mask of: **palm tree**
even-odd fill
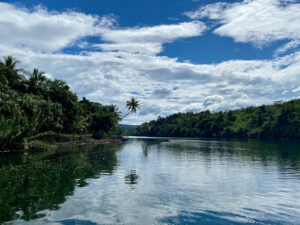
[[[45,82],[47,79],[44,72],[40,71],[36,68],[35,67],[28,82],[29,86],[29,88],[32,92],[33,94],[37,94],[39,93],[42,88],[43,90]]]
[[[6,56],[8,57],[4,57],[4,62],[0,61],[0,64],[2,76],[5,76],[6,79],[8,84],[13,87],[16,86],[17,86],[22,82],[23,78],[23,77],[18,73],[22,71],[21,69],[17,69],[16,66],[20,62],[11,56]]]
[[[141,108],[140,107],[139,101],[133,97],[132,96],[130,100],[126,102],[126,106],[128,110],[127,114],[124,116],[123,116],[122,120],[123,119],[129,115],[129,114],[136,113],[137,109]]]

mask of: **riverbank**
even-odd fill
[[[87,134],[84,138],[82,135],[67,135],[55,134],[54,133],[55,137],[52,135],[42,139],[33,141],[31,144],[25,145],[25,147],[21,149],[12,149],[0,150],[0,153],[17,152],[38,152],[51,150],[56,149],[62,147],[88,146],[105,145],[111,145],[120,144],[125,141],[127,140],[121,136],[113,137],[107,137],[99,139],[97,139],[93,138],[88,135]]]
[[[119,144],[123,142],[124,141],[123,137],[109,137],[111,138],[93,139],[93,138],[82,140],[75,141],[59,142],[54,143],[52,144],[58,147],[78,146],[87,145],[92,145],[109,144]]]

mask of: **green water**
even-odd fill
[[[33,154],[0,154],[0,224],[6,222],[16,224],[162,224],[300,224],[300,144],[295,142],[237,141],[173,139],[142,139],[130,138],[125,144],[111,146],[81,147],[70,149],[59,149],[50,152]]]

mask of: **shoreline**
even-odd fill
[[[111,138],[93,139],[93,138],[85,140],[79,141],[73,141],[59,142],[51,143],[54,145],[58,147],[62,147],[77,146],[90,145],[115,144],[119,144],[124,142],[124,138],[122,137],[117,137],[115,138]]]
[[[54,145],[56,149],[60,147],[73,147],[77,146],[94,145],[109,145],[120,144],[126,141],[126,138],[122,137],[110,137],[112,138],[108,138],[94,139],[92,138],[84,140],[79,140],[73,141],[75,140],[60,142],[53,142],[48,144]],[[6,150],[0,151],[0,155],[2,153],[19,153],[38,152],[45,152],[50,150],[39,150],[25,149],[21,149],[19,150]]]

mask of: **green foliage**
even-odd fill
[[[24,83],[25,77],[20,73],[24,71],[22,69],[18,69],[16,68],[18,63],[20,62],[11,56],[6,56],[8,57],[4,57],[4,62],[0,61],[0,74],[2,78],[1,79],[2,81],[7,80],[4,82],[13,88],[14,88],[18,90],[24,90]]]
[[[0,75],[0,84],[1,86],[6,85],[8,84],[8,80],[7,80],[6,76],[5,76],[1,74]]]
[[[63,122],[63,132],[67,133],[71,133],[76,132],[75,128],[75,124],[77,119],[79,115],[78,100],[77,96],[73,93],[71,92],[69,87],[64,81],[58,80],[50,81],[49,79],[48,84],[48,91],[47,96],[54,102],[61,104],[63,107],[62,109],[63,113],[61,118]]]
[[[155,121],[143,124],[134,130],[129,132],[130,135],[151,136],[180,137],[218,138],[269,138],[300,139],[300,99],[287,102],[282,102],[271,105],[265,105],[258,107],[249,107],[245,109],[223,112],[211,113],[208,111],[197,113],[179,113],[171,115],[165,118],[160,117]]]
[[[1,141],[11,144],[1,145],[2,151],[9,147],[20,148],[25,147],[26,137],[30,137],[29,130],[34,128],[34,134],[43,133],[47,131],[58,133],[92,134],[95,138],[99,138],[108,135],[117,125],[121,119],[117,107],[112,105],[106,106],[84,99],[79,102],[77,96],[73,93],[65,82],[60,80],[51,80],[46,77],[44,73],[35,68],[32,73],[29,73],[17,68],[19,61],[10,56],[4,58],[4,62],[0,61],[0,115],[2,118],[2,124],[0,128],[1,137]],[[28,81],[22,73],[29,75]],[[15,142],[16,146],[10,146]],[[42,119],[43,123],[37,122]],[[16,140],[17,136],[22,139]],[[32,127],[33,123],[37,126]],[[136,109],[132,108],[133,112]],[[35,142],[36,145],[40,142]]]
[[[28,81],[28,86],[29,92],[33,93],[34,94],[41,94],[39,95],[45,94],[47,86],[46,85],[47,78],[44,76],[44,72],[39,71],[37,68],[34,68],[34,69],[31,75],[30,73],[30,78]]]
[[[38,125],[42,123],[42,121],[37,118],[35,118],[29,121],[26,117],[22,116],[20,117],[18,121],[16,120],[18,119],[7,119],[2,116],[0,119],[0,144],[1,142],[0,150],[23,150],[34,138],[33,138],[36,134]]]
[[[99,103],[93,102],[88,101],[85,97],[83,100],[79,102],[79,105],[82,117],[85,118],[84,122],[84,126],[81,127],[83,131],[88,133],[92,133],[94,138],[100,138],[104,136],[112,129],[116,127],[118,122],[120,119],[120,117],[116,106],[112,105],[108,106],[104,106]]]

